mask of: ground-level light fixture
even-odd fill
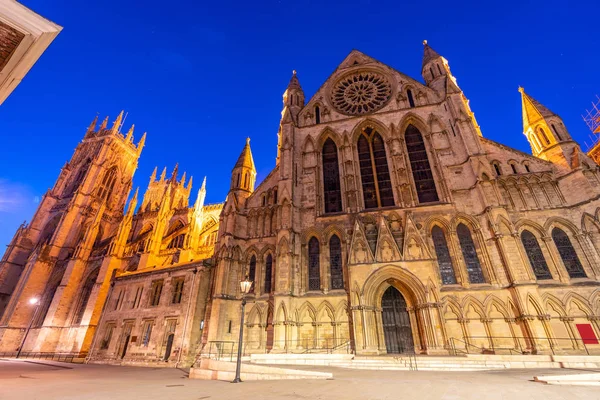
[[[240,377],[241,369],[242,346],[243,342],[244,313],[246,302],[246,296],[250,291],[253,283],[247,275],[244,280],[240,282],[240,286],[242,298],[241,305],[241,316],[239,334],[238,348],[236,368],[236,372],[235,377],[232,383],[237,383],[242,382]]]

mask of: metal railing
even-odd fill
[[[339,339],[323,339],[319,340],[313,339],[279,340],[274,340],[269,348],[267,348],[265,341],[245,341],[243,344],[242,355],[245,356],[252,354],[268,353],[270,352],[280,354],[284,353],[309,354],[322,354],[343,353],[348,354],[352,353],[351,341],[347,338]],[[218,359],[233,360],[237,352],[237,342],[233,341],[208,341],[206,350],[203,352],[206,357]]]
[[[30,359],[47,360],[70,363],[74,362],[74,359],[85,359],[88,353],[71,353],[49,352],[21,352],[19,356],[20,359]],[[14,352],[0,352],[0,357],[9,358],[16,358],[17,352],[13,351]]]
[[[563,354],[573,354],[577,353],[590,355],[590,347],[584,343],[592,338],[536,337],[514,336],[468,336],[461,339],[453,337],[449,338],[449,349],[452,355],[469,354],[497,354],[503,352],[509,352],[509,354],[519,354],[523,355],[535,353],[549,349],[554,356],[559,352]],[[596,345],[596,347],[591,349],[596,354],[600,354],[600,345]],[[502,342],[512,342],[512,345],[501,345]]]

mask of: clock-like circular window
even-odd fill
[[[334,86],[331,99],[334,107],[339,111],[345,114],[352,115],[361,115],[373,112],[379,110],[387,103],[391,96],[391,85],[385,77],[379,74],[372,72],[360,72],[341,78]]]

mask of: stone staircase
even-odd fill
[[[351,354],[252,354],[249,362],[256,364],[299,365],[317,365],[344,368],[375,370],[410,370],[433,371],[471,371],[494,370],[513,368],[567,368],[600,369],[600,356],[533,355],[472,355],[468,354],[463,356],[428,356],[424,355],[410,356],[406,355],[390,356],[355,356]]]

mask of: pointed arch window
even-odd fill
[[[544,140],[547,145],[551,144],[550,143],[548,136],[547,137],[546,133],[543,128],[540,127],[539,130],[539,132],[541,136]]]
[[[337,235],[333,235],[329,241],[330,263],[331,287],[332,290],[339,289],[344,289],[343,271],[342,264],[342,258],[341,241]]]
[[[272,255],[268,254],[266,258],[265,265],[265,273],[264,292],[267,293],[271,293],[272,291]]]
[[[457,283],[456,277],[446,239],[444,232],[438,225],[433,227],[431,232],[435,250],[439,268],[443,285],[453,284]]]
[[[511,163],[510,165],[513,173],[516,174],[518,173],[516,169],[516,167],[514,163]]]
[[[338,157],[337,147],[331,138],[328,138],[323,145],[322,157],[323,171],[323,185],[324,197],[325,213],[332,213],[342,211],[342,200],[340,183]]]
[[[309,240],[308,247],[308,290],[320,290],[320,249],[319,242],[314,236]]]
[[[81,323],[83,316],[88,304],[90,296],[97,279],[99,273],[99,269],[97,269],[89,274],[81,290],[79,300],[73,320],[73,324],[77,325]]]
[[[316,124],[320,124],[320,116],[321,118],[320,110],[319,106],[315,106],[315,122]]]
[[[409,103],[410,108],[414,108],[415,106],[415,104],[412,92],[409,88],[407,91],[407,96]]]
[[[251,282],[255,282],[256,278],[256,257],[257,256],[253,255],[250,260],[248,274],[248,278]],[[255,284],[253,284],[250,289],[250,293],[253,293],[254,291]]]
[[[583,278],[587,277],[579,258],[567,234],[562,229],[555,227],[552,231],[552,238],[557,248],[566,269],[571,279],[572,278]]]
[[[366,209],[385,207],[394,205],[393,193],[387,161],[385,146],[382,138],[378,132],[367,126],[360,135],[357,145],[361,177],[362,181],[363,197]]]
[[[98,195],[102,200],[111,198],[114,187],[116,182],[117,176],[117,167],[112,167],[111,169],[107,170],[101,182],[100,187],[98,191]]]
[[[417,191],[418,199],[420,203],[434,202],[439,200],[432,171],[429,163],[428,156],[422,136],[419,130],[414,125],[409,125],[406,130],[405,135],[406,146],[415,185]]]
[[[495,162],[491,165],[493,165],[496,175],[497,176],[501,176],[501,170],[499,164],[496,162]]]
[[[481,266],[473,240],[471,233],[468,227],[462,223],[460,223],[456,230],[463,256],[465,262],[470,283],[486,283],[483,275]]]
[[[524,230],[521,234],[521,240],[524,247],[530,263],[537,280],[553,279],[550,272],[544,256],[537,239],[534,234],[527,230]]]
[[[439,64],[435,64],[437,65],[437,68],[441,76],[443,74],[441,68]]]

